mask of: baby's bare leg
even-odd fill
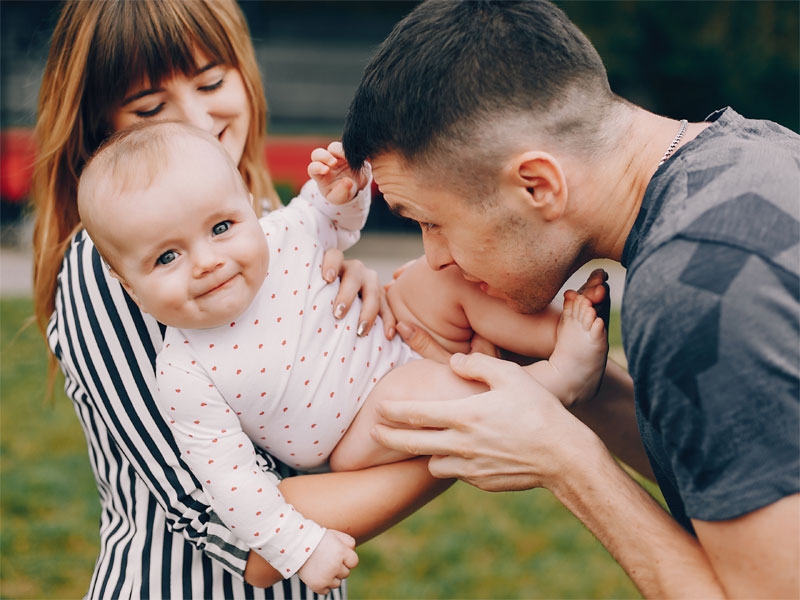
[[[351,471],[410,458],[411,455],[391,450],[377,443],[371,436],[371,430],[376,423],[386,422],[378,415],[376,408],[378,403],[385,400],[396,400],[455,399],[483,392],[489,389],[483,384],[463,379],[454,374],[448,365],[425,359],[416,360],[396,368],[388,373],[378,382],[369,395],[354,421],[330,456],[330,468],[335,471]]]
[[[549,359],[532,364],[526,368],[535,378],[567,406],[579,400],[591,397],[595,394],[601,382],[607,359],[608,351],[607,331],[603,319],[599,316],[588,298],[575,292],[566,292],[565,297],[564,308],[558,324],[555,348]]]

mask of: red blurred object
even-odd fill
[[[265,151],[265,158],[268,169],[275,184],[282,184],[290,186],[293,193],[297,193],[305,182],[309,179],[307,171],[311,153],[316,147],[326,147],[333,139],[311,136],[268,136]]]
[[[17,204],[25,202],[30,191],[31,179],[36,150],[32,129],[22,128],[10,128],[0,132],[0,198],[4,202]],[[288,185],[295,194],[308,179],[307,168],[313,148],[326,147],[333,139],[319,136],[268,136],[264,157],[273,180],[277,184]]]
[[[0,201],[16,204],[20,204],[25,202],[30,191],[36,148],[32,130],[23,128],[10,128],[0,132]]]

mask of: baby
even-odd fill
[[[386,397],[440,398],[465,396],[485,390],[484,385],[460,379],[445,365],[420,358],[398,338],[388,340],[377,334],[359,336],[357,306],[338,322],[331,313],[338,286],[326,284],[321,273],[322,254],[331,247],[346,249],[357,241],[369,209],[369,173],[349,171],[339,143],[314,151],[309,169],[312,179],[289,205],[258,220],[251,207],[251,197],[229,155],[213,136],[184,124],[163,122],[131,128],[113,137],[90,160],[81,176],[78,197],[81,220],[114,274],[140,308],[168,326],[156,364],[160,406],[183,457],[209,495],[213,507],[229,528],[287,578],[295,572],[314,590],[321,593],[339,585],[357,563],[353,538],[307,520],[283,500],[274,477],[257,468],[253,443],[290,465],[303,469],[354,469],[408,458],[378,445],[368,433],[378,417],[371,407]],[[587,299],[577,294],[567,297],[562,315],[518,315],[448,270],[442,275],[428,269],[422,278],[436,288],[405,290],[416,278],[400,277],[391,291],[402,314],[413,314],[414,295],[455,299],[453,312],[484,320],[469,326],[515,353],[551,358],[528,366],[531,374],[562,399],[589,396],[597,389],[607,354],[605,327]],[[501,340],[493,340],[492,331],[505,332]],[[471,312],[465,305],[474,302],[481,308]]]

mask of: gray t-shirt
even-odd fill
[[[639,426],[650,460],[673,516],[691,532],[690,518],[702,520],[727,520],[766,506],[800,489],[800,136],[772,122],[747,120],[728,107],[706,119],[714,123],[673,155],[655,174],[647,189],[639,215],[626,243],[622,261],[628,270],[621,314],[623,342],[634,382]]]

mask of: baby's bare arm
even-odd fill
[[[424,256],[406,266],[398,277],[388,286],[387,297],[389,305],[397,320],[422,327],[445,349],[451,353],[461,352],[468,353],[473,332],[461,305],[458,293],[461,286],[470,284],[455,270],[433,271],[428,265]]]
[[[440,271],[431,270],[423,256],[405,268],[401,274],[388,289],[389,304],[398,321],[408,321],[425,329],[448,351],[468,353],[470,349],[469,342],[475,333],[496,346],[524,356],[541,358],[548,357],[554,349],[559,313],[551,308],[536,314],[526,315],[515,312],[501,300],[489,296],[482,291],[478,285],[463,278],[457,268],[449,267]]]

